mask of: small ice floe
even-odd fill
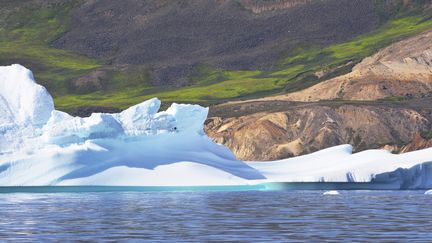
[[[340,193],[339,192],[335,190],[330,190],[332,191],[327,191],[322,194],[324,195],[339,195]]]
[[[429,190],[424,193],[426,195],[432,195],[432,190]]]

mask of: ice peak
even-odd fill
[[[12,64],[14,65],[0,67],[0,122],[3,124],[7,123],[25,125],[30,125],[36,127],[40,127],[47,122],[54,108],[54,106],[52,98],[43,86],[36,84],[32,72],[26,68],[18,64]]]

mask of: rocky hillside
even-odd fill
[[[71,13],[71,23],[68,31],[52,43],[54,47],[71,50],[89,56],[106,60],[113,64],[133,64],[144,65],[150,68],[154,83],[160,85],[175,84],[180,86],[186,84],[196,65],[205,64],[228,69],[253,69],[269,67],[281,51],[288,52],[301,42],[311,45],[327,45],[345,41],[376,28],[382,22],[374,2],[369,0],[348,0],[300,1],[296,0],[280,1],[232,1],[216,0],[202,1],[198,0],[184,1],[160,0],[156,1],[116,0],[107,0],[103,1],[87,1]]]
[[[353,145],[356,151],[373,148],[382,148],[395,152],[407,152],[431,146],[432,116],[432,98],[426,98],[432,96],[432,32],[430,31],[391,45],[366,58],[354,67],[351,73],[325,81],[305,90],[281,96],[227,104],[213,107],[213,115],[220,116],[209,119],[206,126],[207,132],[213,139],[231,148],[238,157],[247,160],[270,160],[305,154],[336,145],[348,143]],[[308,101],[308,103],[291,102],[294,101]],[[310,101],[329,100],[324,102],[312,102]],[[342,100],[354,100],[349,102]]]
[[[428,105],[432,99],[394,105],[390,105],[386,103],[379,104],[339,103],[314,103],[270,102],[252,102],[239,105],[223,105],[214,108],[212,115],[217,114],[223,114],[223,117],[214,117],[207,120],[206,127],[206,133],[216,141],[227,146],[235,153],[238,158],[246,160],[271,160],[285,158],[305,154],[329,147],[342,144],[352,144],[357,152],[365,149],[378,148],[388,145],[395,151],[405,151],[419,149],[427,142],[418,142],[407,149],[403,146],[411,142],[416,134],[431,131],[432,127],[432,106]],[[246,114],[254,109],[258,111]],[[426,105],[421,105],[424,101]]]
[[[421,133],[416,133],[412,141],[407,144],[400,145],[392,144],[385,145],[385,146],[381,148],[390,151],[394,153],[402,153],[414,151],[427,148],[432,147],[432,133],[430,132],[425,132]]]
[[[20,63],[34,70],[35,76],[55,97],[57,108],[68,112],[93,109],[106,110],[122,109],[156,96],[168,104],[172,102],[183,102],[210,105],[227,101],[266,96],[301,90],[317,83],[350,71],[352,66],[365,57],[388,44],[432,28],[430,2],[421,0],[230,0],[211,0],[207,1],[191,0],[152,0],[148,1],[130,0],[119,1],[111,0],[98,1],[90,0],[0,0],[0,65]]]
[[[354,67],[350,73],[329,80],[318,84],[302,91],[278,97],[277,99],[282,99],[302,101],[309,101],[339,99],[348,100],[375,100],[390,97],[410,98],[415,97],[423,97],[432,95],[432,30],[423,34],[393,44],[381,50],[372,56],[366,58]]]

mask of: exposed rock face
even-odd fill
[[[383,49],[374,55],[365,59],[354,67],[351,73],[329,80],[302,91],[282,96],[225,104],[223,113],[220,108],[218,113],[225,118],[210,118],[207,123],[207,133],[217,141],[231,148],[240,159],[249,160],[274,160],[309,153],[328,147],[347,143],[352,144],[357,151],[374,148],[383,148],[397,153],[412,151],[432,146],[432,140],[418,135],[425,132],[429,134],[432,130],[432,107],[430,98],[420,99],[411,99],[403,104],[380,102],[359,102],[359,100],[375,100],[391,96],[416,97],[432,97],[432,30],[412,38],[401,41]],[[288,101],[314,101],[335,99],[358,100],[348,104],[335,101],[323,101],[316,103],[299,103],[293,102],[282,105]],[[248,109],[254,112],[246,112]]]
[[[394,96],[409,97],[423,97],[432,95],[432,30],[417,36],[401,41],[383,49],[374,55],[365,59],[353,68],[352,72],[318,84],[302,91],[283,96],[275,97],[275,99],[305,101],[328,100],[333,99],[356,100],[374,100],[386,97]]]
[[[419,133],[416,133],[413,139],[410,143],[403,145],[397,145],[393,144],[389,145],[386,145],[382,147],[383,149],[388,150],[394,153],[402,153],[414,151],[421,149],[432,147],[432,138],[423,136]]]
[[[262,161],[280,159],[305,154],[329,147],[346,143],[352,144],[356,151],[373,148],[379,148],[386,144],[405,144],[412,140],[415,134],[422,131],[430,131],[432,124],[431,113],[420,113],[411,109],[393,107],[358,105],[342,105],[338,107],[331,107],[322,105],[293,109],[282,112],[263,112],[240,117],[222,118],[217,117],[208,119],[206,123],[206,133],[217,142],[223,144],[231,149],[240,160],[258,160]]]

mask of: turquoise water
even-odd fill
[[[5,187],[0,187],[0,193],[72,193],[95,192],[170,192],[193,191],[235,191],[278,190],[278,187],[273,186],[265,184],[257,184],[259,185],[233,186],[27,186]]]
[[[324,196],[320,190],[249,190],[237,191],[223,190],[219,189],[211,191],[196,191],[192,190],[178,191],[123,191],[53,192],[33,192],[0,193],[0,241],[16,241],[20,242],[33,241],[128,241],[211,242],[261,242],[265,241],[272,242],[320,242],[328,240],[368,242],[386,241],[391,242],[430,242],[432,238],[432,212],[431,208],[432,196],[424,195],[424,191],[340,191],[340,195],[332,196]]]
[[[154,191],[158,192],[197,191],[269,191],[292,190],[392,190],[399,189],[401,185],[388,183],[358,183],[336,182],[328,182],[324,183],[320,182],[294,182],[290,183],[263,183],[254,185],[222,186],[28,186],[0,187],[0,193],[61,193],[74,192],[78,193],[85,192],[152,192]]]

